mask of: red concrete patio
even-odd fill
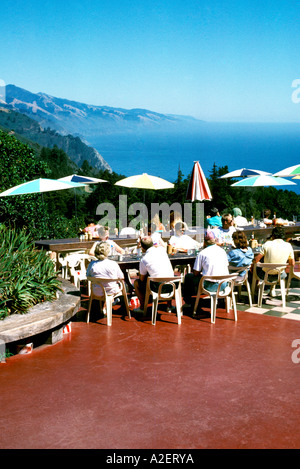
[[[223,309],[218,309],[216,324],[211,324],[208,316],[196,319],[184,314],[181,327],[177,325],[175,314],[164,313],[165,305],[161,304],[156,326],[152,326],[150,318],[123,318],[119,307],[115,308],[112,327],[106,327],[106,319],[100,316],[95,307],[89,325],[84,322],[85,309],[76,322],[72,322],[72,332],[57,344],[37,347],[29,355],[16,355],[0,365],[1,405],[0,428],[0,448],[29,448],[168,449],[235,448],[300,448],[299,388],[300,384],[300,364],[294,358],[300,356],[292,345],[293,341],[300,338],[300,321],[240,311],[237,324]]]

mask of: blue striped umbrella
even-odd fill
[[[84,187],[84,184],[57,180],[51,179],[42,178],[30,181],[13,187],[1,193],[0,192],[0,197],[10,196],[31,194],[35,193],[46,192],[69,189],[71,188]]]
[[[265,172],[265,171],[242,168],[243,169],[238,169],[225,174],[220,177],[221,178],[227,178],[244,177],[248,177],[262,175],[271,175],[271,173]]]
[[[263,175],[261,176],[248,177],[231,185],[233,187],[248,187],[269,186],[276,186],[291,185],[295,185],[297,184],[289,180],[283,178],[266,175]]]

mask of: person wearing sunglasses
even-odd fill
[[[190,236],[186,234],[186,226],[184,222],[179,222],[175,224],[175,234],[170,238],[169,243],[173,248],[177,249],[178,252],[186,252],[190,249],[198,249],[200,246],[198,242],[196,241]]]

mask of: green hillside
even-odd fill
[[[8,131],[12,134],[15,133],[21,141],[26,142],[27,141],[36,143],[41,147],[54,148],[55,146],[64,151],[75,164],[79,167],[81,167],[84,161],[88,161],[91,166],[101,170],[111,170],[109,166],[101,156],[94,148],[87,145],[78,137],[71,135],[63,135],[49,128],[43,129],[39,123],[25,115],[12,110],[0,108],[0,126],[4,131]]]

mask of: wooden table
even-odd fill
[[[83,249],[84,250],[91,248],[95,242],[100,241],[97,237],[91,240],[82,240],[81,242],[79,238],[68,238],[66,239],[61,239],[41,240],[35,241],[35,246],[38,248],[44,249],[58,253],[63,252],[79,250]],[[137,242],[137,238],[128,236],[121,238],[112,236],[108,239],[115,241],[119,245],[123,247],[130,246],[135,246]]]
[[[244,231],[247,236],[248,239],[250,239],[253,232],[254,234],[254,238],[258,240],[262,239],[264,242],[271,236],[272,232],[276,225],[271,225],[266,228],[262,228],[258,226],[254,226],[248,225],[250,226],[245,226],[243,231]],[[287,226],[283,226],[286,236],[286,240],[292,239],[294,237],[296,233],[300,233],[300,222],[298,222],[294,225]]]

